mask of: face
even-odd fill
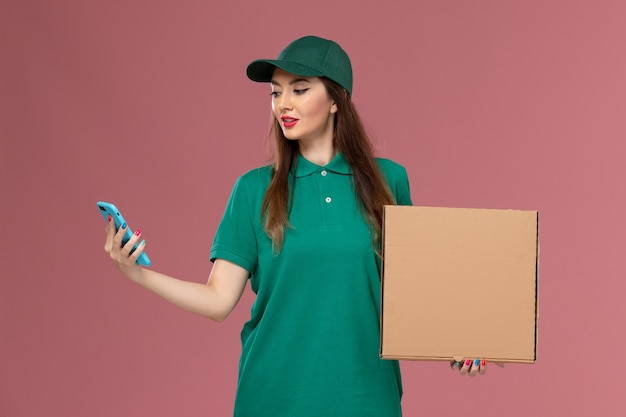
[[[301,77],[276,68],[271,81],[272,91],[272,110],[286,138],[294,140],[315,141],[322,141],[327,140],[332,142],[334,117],[337,110],[337,106],[327,92],[322,80],[317,77]]]

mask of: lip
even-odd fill
[[[285,128],[289,128],[295,126],[295,124],[300,120],[295,118],[287,116],[281,116],[280,118]]]

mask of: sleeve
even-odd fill
[[[255,230],[255,221],[260,214],[255,212],[250,203],[250,198],[246,184],[242,176],[236,182],[233,188],[222,219],[216,232],[210,254],[210,259],[213,263],[217,259],[224,259],[234,263],[246,269],[249,273],[253,274],[257,264],[258,248]]]
[[[398,176],[396,177],[395,186],[393,190],[396,201],[398,205],[412,205],[408,175],[406,169],[402,166],[398,164]]]
[[[412,205],[408,175],[406,169],[401,165],[390,160],[379,158],[378,161],[380,167],[394,197],[397,205]]]

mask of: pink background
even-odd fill
[[[1,48],[0,101],[2,232],[0,295],[0,416],[230,416],[235,391],[240,330],[252,299],[250,290],[225,324],[218,324],[179,310],[121,277],[103,252],[104,223],[94,204],[100,199],[116,202],[134,228],[142,228],[155,269],[202,283],[209,272],[208,251],[235,177],[267,161],[265,134],[269,118],[269,87],[247,81],[245,67],[252,59],[275,56],[290,40],[309,33],[336,39],[351,55],[355,71],[354,98],[381,154],[408,167],[415,205],[531,209],[541,210],[540,311],[538,361],[535,365],[509,365],[472,380],[451,373],[444,363],[403,362],[405,416],[552,416],[624,416],[625,267],[624,263],[626,119],[626,4],[622,1],[327,1],[310,2],[204,1],[158,2],[4,1],[0,7]]]

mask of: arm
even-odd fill
[[[145,241],[141,242],[133,253],[129,254],[133,246],[137,243],[141,236],[141,232],[137,231],[129,241],[121,248],[121,244],[124,231],[121,227],[116,234],[114,223],[110,220],[106,227],[107,236],[104,248],[122,274],[151,291],[177,306],[188,311],[199,314],[219,322],[223,321],[237,304],[244,290],[249,274],[245,269],[233,263],[220,259],[216,260],[208,280],[207,284],[185,281],[141,267],[136,264],[136,260],[145,248]]]

